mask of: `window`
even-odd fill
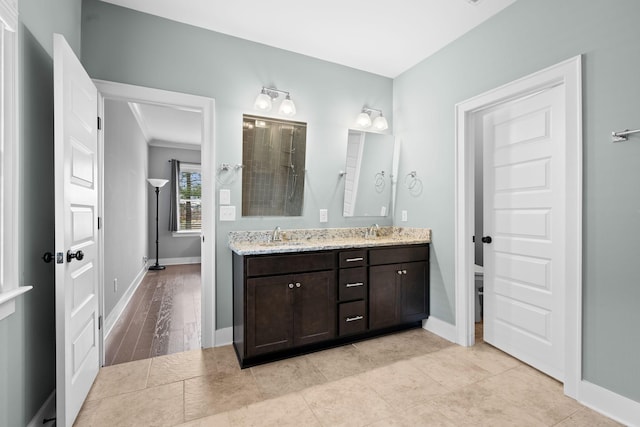
[[[179,174],[179,209],[177,210],[178,216],[178,232],[200,232],[202,224],[201,215],[201,194],[202,190],[201,165],[197,164],[181,163]]]
[[[17,14],[17,6],[15,0],[0,0],[0,237],[0,320],[15,312],[15,298],[33,287],[29,286],[18,286],[18,239],[18,205],[17,201],[18,185],[17,107],[16,103],[17,91],[17,36],[16,31],[18,19]]]

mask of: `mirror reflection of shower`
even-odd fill
[[[298,216],[302,214],[306,144],[306,124],[297,122],[245,115],[243,119],[243,188],[242,197],[243,201],[242,216]]]

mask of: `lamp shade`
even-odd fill
[[[152,179],[150,178],[146,180],[154,187],[159,188],[164,186],[168,181],[169,180],[163,179]]]
[[[358,126],[365,128],[370,127],[372,123],[371,119],[369,114],[365,112],[361,112],[357,117],[356,122]]]
[[[288,95],[287,96],[282,102],[279,108],[279,113],[284,115],[287,116],[294,116],[296,113],[296,109],[295,105]]]
[[[264,91],[258,95],[255,101],[254,106],[255,109],[263,111],[270,111],[272,107],[272,100],[270,96],[266,93]]]
[[[373,128],[379,131],[382,131],[387,129],[388,128],[388,124],[386,119],[384,116],[380,115],[373,120]]]

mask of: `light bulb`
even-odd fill
[[[388,124],[386,118],[381,115],[377,117],[376,117],[373,122],[373,128],[379,131],[382,131],[387,129],[388,128]]]
[[[279,113],[284,115],[287,116],[292,116],[296,114],[296,109],[295,105],[288,95],[287,95],[285,99],[282,102],[279,109]]]
[[[272,107],[272,101],[270,96],[266,93],[265,94],[264,89],[257,97],[254,104],[254,108],[258,110],[265,111],[270,111]]]
[[[372,122],[369,114],[365,112],[361,112],[357,117],[356,122],[358,126],[365,128],[367,128],[371,126]]]

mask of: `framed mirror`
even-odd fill
[[[349,129],[347,144],[347,154],[345,170],[345,188],[343,216],[348,217],[360,216],[383,217],[389,215],[392,196],[392,171],[394,148],[394,139],[393,135],[388,135]]]
[[[306,143],[306,123],[248,115],[243,115],[243,145],[242,216],[301,216],[303,203],[305,171]]]

